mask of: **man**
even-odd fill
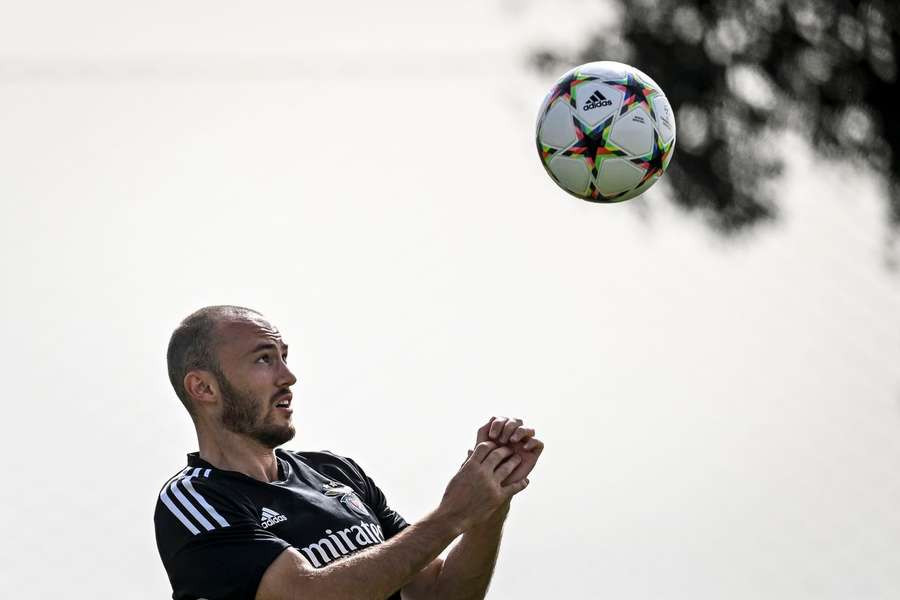
[[[437,508],[417,523],[409,524],[389,507],[382,491],[354,460],[327,452],[292,452],[277,448],[294,437],[291,387],[298,381],[287,365],[288,347],[277,330],[256,311],[234,306],[210,306],[192,314],[172,333],[167,356],[170,381],[193,419],[200,451],[188,455],[188,464],[162,487],[155,511],[156,541],[176,599],[342,599],[346,598],[403,600],[484,598],[492,573],[511,497],[523,490],[544,446],[519,419],[494,418],[477,431],[475,448],[449,483]],[[443,561],[438,555],[458,537],[462,536]]]

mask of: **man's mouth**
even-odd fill
[[[275,404],[275,408],[290,408],[292,400],[292,393],[286,393],[281,396],[279,400]]]

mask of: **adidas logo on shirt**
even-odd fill
[[[287,517],[271,509],[265,507],[262,509],[261,524],[262,528],[266,529],[276,524],[287,520]]]
[[[597,108],[609,106],[613,103],[598,91],[600,90],[595,90],[593,94],[588,99],[583,106],[583,110],[586,111]]]

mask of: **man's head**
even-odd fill
[[[198,426],[202,424],[221,428],[250,438],[271,449],[293,438],[295,431],[291,416],[291,387],[297,379],[286,366],[287,346],[282,340],[279,332],[260,313],[246,308],[226,305],[205,307],[188,316],[173,333],[170,339],[167,355],[169,379],[176,393]]]

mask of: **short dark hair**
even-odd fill
[[[218,305],[201,308],[184,319],[171,335],[167,351],[167,363],[170,382],[179,398],[192,417],[194,413],[194,408],[184,386],[184,379],[187,373],[193,370],[208,370],[220,378],[221,370],[216,352],[217,343],[216,326],[223,321],[235,319],[239,320],[263,316],[256,311],[245,307],[229,305]]]

